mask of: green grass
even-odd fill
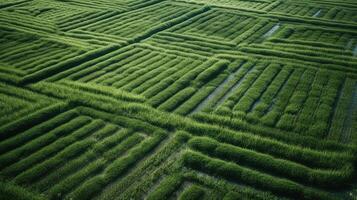
[[[130,199],[230,200],[239,199],[273,200],[304,199],[341,199],[354,200],[357,172],[357,37],[357,3],[352,0],[314,0],[290,1],[268,0],[150,0],[96,1],[74,0],[61,1],[51,0],[2,0],[0,7],[0,199],[22,200],[27,199],[91,199],[95,200]]]

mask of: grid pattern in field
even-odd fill
[[[96,1],[76,0],[2,0],[0,7],[0,198],[9,199],[92,199],[96,200],[129,199],[205,199],[209,200],[248,199],[265,200],[269,199],[352,200],[356,197],[357,121],[357,4],[355,0],[303,0],[299,1],[261,0],[100,0]]]
[[[95,22],[85,26],[79,27],[80,30],[90,31],[112,35],[118,36],[126,38],[132,38],[136,36],[141,34],[149,29],[174,19],[183,15],[187,14],[195,8],[184,5],[168,3],[164,3],[159,5],[154,4],[154,5],[135,10],[125,13],[119,15],[115,15]]]
[[[139,103],[143,100],[138,96],[132,96],[128,93],[117,94],[110,90],[99,89],[82,83],[63,81],[57,83],[38,83],[31,86],[30,90],[58,98],[66,98],[68,103],[59,103],[35,112],[30,116],[14,123],[15,126],[1,126],[2,133],[10,131],[12,134],[1,134],[0,174],[4,177],[10,178],[18,185],[31,185],[31,190],[42,193],[49,198],[69,198],[84,199],[93,197],[103,199],[111,199],[116,196],[124,199],[137,198],[155,199],[175,195],[179,196],[192,195],[190,190],[200,190],[201,195],[218,197],[219,195],[258,198],[262,195],[273,199],[273,195],[295,196],[329,197],[324,190],[345,184],[353,172],[351,167],[352,163],[351,147],[335,143],[327,143],[314,139],[302,146],[300,142],[305,140],[304,136],[298,137],[284,137],[268,130],[264,133],[259,133],[259,141],[256,134],[249,131],[236,132],[229,129],[209,126],[204,123],[189,121],[183,117],[170,118],[168,113],[158,111],[153,108],[132,104],[126,105],[128,100]],[[265,188],[263,179],[254,180],[255,176],[270,180],[272,184],[268,187],[274,194],[255,190]],[[237,179],[244,182],[246,186],[242,187],[231,182]],[[314,189],[308,184],[312,183],[320,186],[318,190]],[[166,129],[174,125],[176,130]],[[156,118],[160,113],[163,121]],[[337,182],[328,182],[339,177]],[[153,115],[142,115],[143,111]],[[286,193],[287,185],[289,183],[289,193]],[[295,170],[302,170],[297,175]],[[301,157],[301,152],[307,156]],[[340,178],[343,173],[346,177]],[[216,185],[217,181],[223,184]]]

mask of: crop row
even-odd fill
[[[293,40],[303,40],[308,41],[319,42],[328,44],[339,45],[345,47],[346,47],[351,40],[356,34],[355,32],[351,32],[344,30],[336,29],[331,29],[311,27],[310,26],[306,27],[299,27],[299,26],[294,28],[293,32],[286,36],[289,36],[287,37],[283,37]]]
[[[213,59],[204,61],[204,58],[193,60],[193,58],[184,58],[175,55],[159,53],[158,51],[136,46],[130,46],[113,52],[99,58],[75,67],[67,71],[60,73],[56,76],[62,76],[62,74],[72,72],[66,79],[76,80],[87,83],[92,83],[119,88],[142,95],[148,99],[148,103],[156,107],[165,103],[160,109],[169,110],[173,110],[190,97],[198,89],[219,75],[222,79],[226,74],[220,75],[227,67],[228,62],[218,62]],[[215,87],[218,83],[211,85]],[[200,99],[204,98],[203,95]]]
[[[45,107],[56,101],[46,96],[31,92],[22,88],[14,86],[8,84],[0,83],[0,105],[1,109],[0,114],[2,117],[0,121],[1,124],[5,124],[14,120],[23,115],[25,115],[37,109]]]
[[[106,87],[97,88],[85,84],[65,81],[55,83],[41,82],[31,85],[28,89],[50,96],[66,100],[71,105],[68,109],[52,107],[35,114],[4,128],[1,132],[11,131],[13,135],[6,137],[0,145],[3,149],[0,157],[3,161],[0,173],[21,185],[31,183],[31,189],[43,193],[52,199],[63,198],[91,198],[97,195],[106,199],[113,197],[141,198],[146,194],[155,198],[171,196],[177,191],[180,197],[200,191],[200,194],[205,195],[211,192],[217,195],[207,184],[213,184],[212,176],[223,177],[217,187],[227,192],[227,180],[239,181],[251,188],[246,191],[235,189],[230,192],[243,192],[239,195],[253,195],[254,188],[271,191],[276,195],[290,196],[297,195],[311,195],[312,199],[325,198],[327,194],[317,188],[334,188],[349,182],[353,174],[354,152],[349,146],[341,146],[337,143],[312,140],[310,145],[300,138],[294,136],[277,139],[273,136],[256,132],[231,130],[208,123],[203,123],[187,118],[163,112],[141,103],[127,103],[129,97],[113,98],[118,90],[110,90]],[[197,76],[193,85],[203,85],[221,67],[212,67],[212,69]],[[225,73],[238,71],[246,63],[240,60],[226,66]],[[273,69],[276,79],[283,71],[279,66],[269,65],[263,69]],[[184,150],[185,144],[191,135],[204,137],[195,137],[188,142],[188,146],[199,153]],[[175,134],[166,141],[167,135],[162,129],[174,130]],[[234,174],[229,176],[218,169],[226,169]],[[262,179],[272,182],[270,186],[262,183]],[[49,118],[46,112],[59,113]],[[222,82],[229,74],[225,74],[217,83]],[[132,97],[138,102],[144,102],[138,97]],[[333,178],[340,181],[334,183],[329,180]],[[211,168],[217,164],[223,168]],[[187,133],[175,132],[184,129]],[[202,177],[201,171],[209,175]],[[14,158],[23,157],[20,161]],[[69,109],[74,105],[77,109]],[[142,182],[139,177],[145,177]],[[211,180],[206,183],[202,180]],[[315,175],[321,173],[325,176]]]
[[[255,67],[251,67],[254,62],[249,61],[244,63],[241,67],[226,80],[213,95],[205,105],[200,107],[200,111],[209,112],[213,111],[217,114],[225,116],[231,116],[239,118],[243,117],[252,123],[261,123],[269,126],[276,127],[303,134],[309,133],[317,137],[323,137],[327,136],[330,121],[334,112],[336,103],[339,101],[338,91],[343,87],[343,82],[345,78],[342,73],[337,73],[336,76],[329,76],[325,70],[306,69],[300,68],[293,69],[290,64],[282,67],[276,64],[270,64],[262,62],[258,62]],[[313,121],[317,123],[306,123]]]
[[[80,29],[88,31],[103,33],[120,36],[128,38],[134,38],[142,33],[144,33],[151,28],[179,17],[188,13],[193,9],[185,6],[171,4],[167,3],[164,3],[159,5],[153,5],[127,12],[123,14],[115,15],[94,22],[87,25],[81,26]]]
[[[149,40],[144,42],[151,45],[157,47],[164,49],[169,49],[174,51],[178,51],[197,54],[208,57],[221,52],[231,51],[236,46],[232,43],[221,42],[214,40],[207,39],[197,37],[190,34],[182,34],[170,32],[161,32],[153,37]]]
[[[347,9],[344,7],[337,7],[339,6],[329,7],[325,6],[316,4],[317,5],[309,5],[296,3],[292,3],[288,2],[290,3],[282,3],[280,4],[271,11],[276,12],[292,15],[305,16],[317,18],[321,18],[340,21],[350,21],[355,22],[356,19],[354,13],[352,9]]]
[[[1,175],[5,177],[12,178],[16,184],[24,184],[31,183],[31,187],[37,191],[45,193],[51,199],[57,199],[65,196],[79,198],[89,197],[96,194],[96,192],[101,190],[104,186],[113,181],[120,175],[125,172],[134,164],[163,139],[165,135],[161,132],[152,132],[148,135],[128,129],[119,128],[117,125],[106,123],[102,120],[93,120],[89,117],[81,115],[80,113],[86,113],[85,110],[79,112],[75,110],[65,112],[5,140],[0,143],[1,151],[0,160],[2,160],[1,165]],[[90,187],[92,192],[83,189]],[[57,195],[61,192],[61,196]]]

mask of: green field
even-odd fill
[[[57,199],[80,200],[144,199],[149,200],[258,199],[357,200],[357,0],[92,0],[0,0],[0,200],[53,200]]]

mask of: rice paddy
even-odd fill
[[[104,0],[95,1],[74,0],[0,0],[0,199],[54,200],[61,199],[85,200],[142,199],[156,200],[177,199],[225,199],[260,199],[355,200],[357,195],[357,2],[353,0],[304,0],[300,1],[256,0]]]

